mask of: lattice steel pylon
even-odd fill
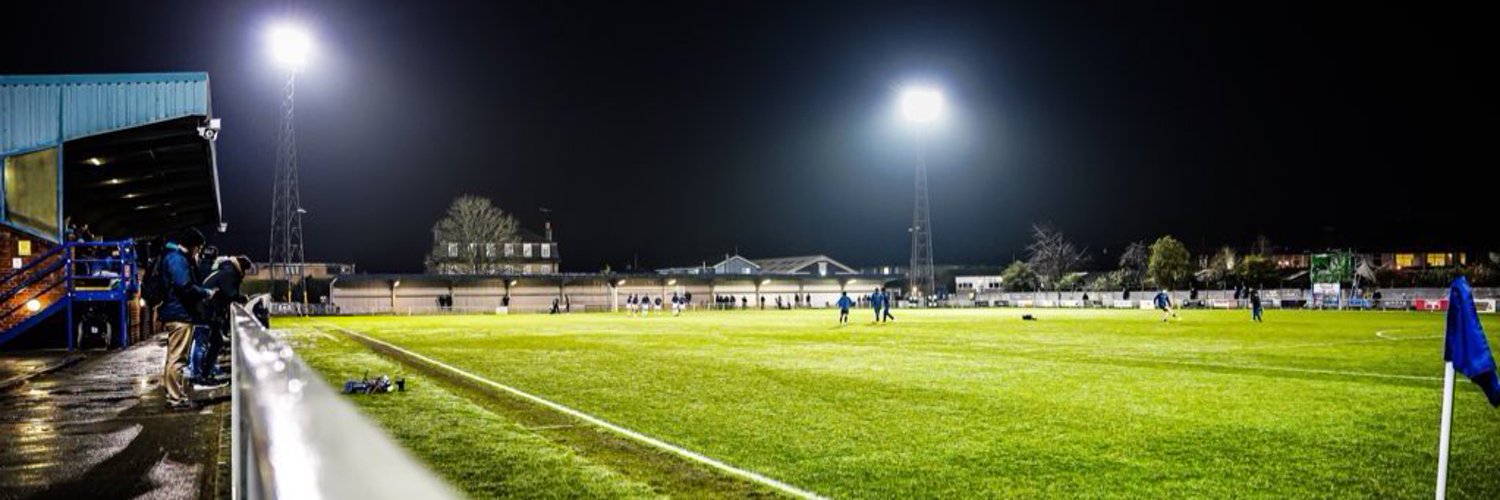
[[[925,151],[921,156],[916,171],[913,225],[910,231],[912,236],[912,246],[911,263],[908,272],[908,283],[913,295],[921,297],[933,296],[936,292],[933,257],[933,249],[927,177],[927,162]]]
[[[279,300],[291,303],[295,280],[302,280],[304,260],[302,222],[303,209],[300,204],[300,193],[294,123],[294,94],[296,74],[294,70],[288,72],[283,97],[273,191],[270,245],[268,261],[273,294],[279,283],[284,283],[285,289],[284,295],[272,296]]]

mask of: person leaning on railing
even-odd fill
[[[191,228],[167,238],[164,255],[161,257],[159,279],[165,279],[166,293],[158,312],[168,334],[167,350],[162,380],[168,406],[173,409],[192,409],[194,405],[189,398],[184,386],[184,371],[187,366],[194,325],[208,325],[201,315],[200,303],[213,297],[216,291],[199,285],[195,262],[199,250],[205,242],[203,234]]]
[[[228,337],[231,321],[231,305],[235,303],[246,304],[249,298],[240,291],[244,277],[253,264],[246,255],[217,257],[210,273],[204,278],[203,287],[217,291],[212,298],[201,302],[202,316],[207,322],[210,328],[201,335],[196,335],[193,353],[194,383],[207,386],[220,385],[225,382],[226,374],[221,373],[217,365],[217,360]]]

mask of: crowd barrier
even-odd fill
[[[460,498],[447,485],[397,446],[386,433],[364,417],[346,398],[327,385],[318,374],[301,361],[290,346],[266,329],[244,305],[233,307],[233,422],[231,439],[233,499],[441,499]]]

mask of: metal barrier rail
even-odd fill
[[[233,377],[232,475],[235,499],[288,499],[305,500],[336,499],[436,499],[459,498],[454,491],[395,444],[388,435],[360,414],[350,402],[323,382],[317,373],[299,359],[289,346],[259,323],[245,306],[235,305],[232,312],[234,340]]]

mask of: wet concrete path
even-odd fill
[[[229,498],[228,470],[230,405],[224,401],[191,411],[167,410],[159,380],[165,350],[160,336],[122,351],[92,354],[87,359],[57,371],[30,379],[27,383],[0,393],[0,499],[25,498],[137,498],[160,499]]]

